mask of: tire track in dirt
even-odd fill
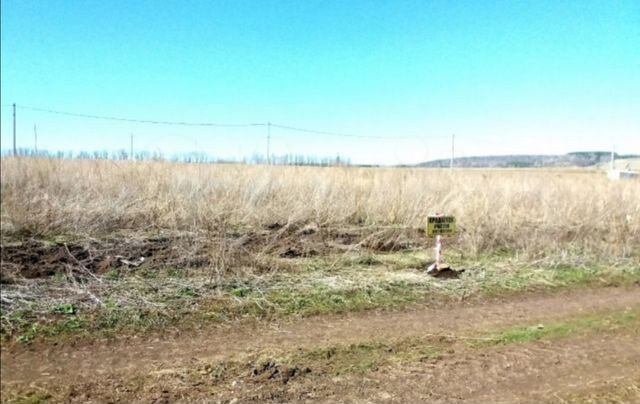
[[[640,379],[640,347],[637,343],[640,329],[626,328],[594,334],[579,334],[552,341],[495,346],[471,347],[462,341],[452,341],[447,353],[424,362],[420,359],[389,363],[363,373],[349,372],[339,375],[311,363],[314,371],[285,384],[279,379],[254,378],[244,371],[222,380],[205,377],[196,380],[181,377],[173,368],[161,376],[147,375],[143,383],[135,387],[126,387],[126,374],[107,378],[88,377],[68,382],[75,394],[58,397],[55,402],[67,402],[195,403],[223,402],[252,403],[404,403],[409,402],[456,403],[564,403],[562,398],[577,394],[582,397],[591,395],[590,391],[615,387],[635,391],[623,401],[611,399],[605,402],[640,402]],[[193,363],[196,369],[203,363]]]
[[[187,363],[193,358],[215,361],[229,359],[248,353],[290,351],[294,349],[335,344],[346,344],[376,339],[401,338],[431,334],[448,334],[558,320],[573,316],[619,309],[640,307],[640,286],[563,291],[552,295],[528,296],[473,304],[463,303],[440,309],[422,308],[399,312],[354,313],[347,315],[304,319],[258,326],[217,327],[195,333],[152,339],[146,337],[107,341],[99,340],[74,346],[54,345],[14,346],[2,349],[2,383],[26,383],[42,381],[49,382],[78,375],[135,374],[143,373],[169,366],[174,367]]]
[[[316,401],[350,403],[362,402],[363,397],[370,397],[368,402],[383,403],[427,402],[432,403],[514,403],[563,402],[562,396],[609,383],[631,386],[640,384],[640,348],[638,330],[628,334],[603,334],[565,339],[551,343],[541,342],[487,349],[480,352],[457,353],[433,364],[417,364],[408,367],[387,369],[368,375],[368,387],[362,388],[362,379],[354,377],[345,380],[337,389],[327,391],[324,398]]]

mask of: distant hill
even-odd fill
[[[587,152],[574,152],[562,155],[514,155],[462,157],[454,159],[454,166],[466,168],[516,168],[559,167],[585,167],[602,165],[610,162],[611,156],[611,152],[603,151],[591,151]],[[417,164],[416,166],[437,168],[442,167],[449,167],[450,163],[450,159],[440,159]],[[623,155],[615,153],[615,159],[625,159],[640,158],[640,155]]]

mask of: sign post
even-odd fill
[[[443,251],[442,236],[453,235],[456,231],[455,216],[444,216],[437,213],[434,215],[428,216],[427,225],[427,235],[430,237],[436,236],[435,254],[436,260],[427,270],[427,273],[438,272],[449,267],[443,263],[443,256],[442,249]]]

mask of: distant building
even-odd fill
[[[608,170],[608,178],[612,180],[632,179],[636,179],[640,178],[640,173],[636,172],[637,171],[626,170],[622,170],[610,169],[612,170]]]

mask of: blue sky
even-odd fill
[[[11,148],[11,103],[72,112],[146,119],[243,123],[271,121],[287,125],[350,134],[386,137],[381,139],[322,136],[279,129],[272,130],[272,151],[276,154],[290,153],[349,156],[354,162],[392,164],[413,162],[449,156],[451,134],[455,132],[457,155],[528,153],[558,153],[616,147],[619,152],[640,153],[640,1],[625,1],[314,1],[192,1],[2,0],[1,55],[2,149]],[[266,152],[265,127],[229,128],[159,126],[76,118],[18,109],[18,146],[33,147],[33,126],[37,124],[40,149],[125,149],[133,132],[136,148],[170,153],[197,149],[221,157],[236,157]]]

